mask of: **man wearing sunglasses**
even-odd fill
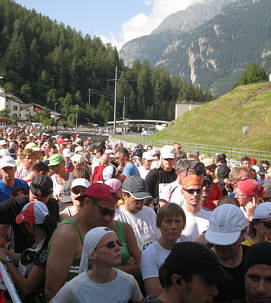
[[[66,281],[70,280],[78,274],[80,261],[84,238],[85,234],[91,229],[98,226],[106,226],[114,214],[117,201],[113,196],[111,187],[102,183],[94,183],[87,188],[78,198],[80,202],[80,210],[76,215],[61,222],[50,240],[50,248],[46,268],[46,277],[45,292],[48,299],[51,299],[63,285]]]
[[[189,175],[182,179],[182,193],[184,197],[185,201],[183,207],[186,217],[187,224],[181,235],[180,239],[183,241],[195,241],[200,235],[204,231],[208,228],[209,223],[209,219],[211,212],[205,209],[201,206],[202,192],[203,191],[202,184],[202,178],[198,176],[194,175]]]

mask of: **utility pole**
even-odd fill
[[[78,127],[78,105],[76,105],[76,131]]]
[[[115,83],[115,87],[114,102],[114,130],[113,132],[115,136],[116,133],[116,113],[117,97],[117,80],[118,82],[117,75],[118,77],[117,72],[118,68],[116,65],[115,72],[115,80],[114,78]]]
[[[123,106],[123,131],[125,134],[125,126],[126,128],[125,124],[124,119],[125,121],[125,97],[124,95]]]
[[[88,101],[90,107],[90,100],[91,88],[89,88],[88,91]]]

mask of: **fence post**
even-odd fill
[[[232,148],[231,146],[230,155],[230,159],[232,159]]]

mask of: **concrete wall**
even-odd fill
[[[176,119],[180,116],[186,112],[191,110],[202,105],[198,104],[176,104],[175,109],[175,119]]]

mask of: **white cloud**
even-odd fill
[[[141,13],[133,17],[122,24],[122,31],[119,35],[114,35],[110,32],[110,37],[101,37],[104,42],[109,42],[115,46],[119,49],[127,42],[138,37],[150,34],[155,28],[157,28],[164,18],[165,18],[169,15],[178,11],[186,9],[190,5],[199,2],[203,2],[206,0],[144,0],[145,5],[153,4],[152,10],[149,15]]]

